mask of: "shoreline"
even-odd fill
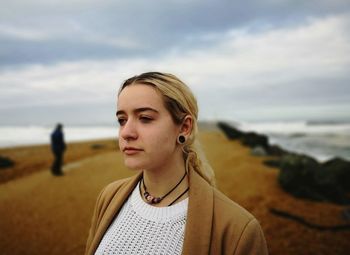
[[[303,121],[298,122],[294,121],[290,122],[282,121],[266,122],[262,121],[256,122],[236,122],[228,120],[221,120],[245,132],[255,132],[267,135],[271,144],[277,145],[287,150],[299,153],[307,154],[315,158],[320,162],[324,162],[336,156],[350,161],[350,123],[346,122],[325,122],[321,121],[317,122]],[[3,136],[0,140],[0,149],[5,149],[17,147],[44,145],[49,144],[49,135],[51,131],[48,127],[44,127],[38,126],[29,128],[24,126],[11,129],[0,130]],[[65,130],[66,141],[70,143],[104,139],[117,139],[118,126],[102,126],[98,125],[96,126],[67,126]],[[217,123],[221,121],[199,121],[199,130],[217,130]]]
[[[219,126],[229,140],[238,140],[244,146],[249,148],[251,155],[261,157],[272,157],[263,162],[265,165],[279,170],[278,177],[278,182],[284,191],[298,198],[324,202],[330,202],[342,205],[350,205],[350,161],[339,157],[334,157],[324,162],[318,160],[307,153],[303,153],[287,150],[277,145],[270,144],[268,136],[257,132],[245,132],[225,122],[220,122]]]
[[[350,146],[347,142],[348,140],[350,145],[350,135],[343,130],[342,132],[336,135],[331,133],[312,133],[305,131],[299,131],[295,133],[284,132],[268,131],[260,126],[255,129],[238,123],[219,121],[219,125],[223,124],[235,130],[234,132],[239,133],[243,136],[249,136],[251,133],[266,138],[266,143],[262,145],[265,147],[275,147],[282,151],[292,154],[304,155],[314,159],[320,163],[324,163],[335,158],[341,158],[342,160],[350,162],[350,154],[346,153],[350,150]],[[329,137],[333,138],[339,144],[326,144]],[[330,147],[334,147],[332,151],[330,151]],[[220,129],[224,132],[226,130]],[[345,139],[347,140],[342,140],[341,138]]]
[[[49,169],[53,160],[53,157],[49,143],[42,144],[22,145],[0,148],[0,156],[13,160],[15,164],[13,167],[4,168],[0,168],[0,184],[13,180],[24,177],[39,171],[49,171]],[[64,165],[70,163],[99,154],[110,152],[115,152],[120,151],[117,142],[117,135],[116,137],[104,138],[98,138],[86,139],[78,141],[66,141],[67,149],[64,155]],[[201,122],[199,125],[199,132],[214,131],[219,131],[216,122]]]
[[[117,132],[119,127],[111,128],[116,130],[115,131],[116,135],[108,135],[101,137],[95,137],[75,138],[71,140],[67,139],[66,138],[66,142],[67,144],[76,143],[80,143],[97,141],[97,142],[101,140],[117,140],[118,138]],[[45,146],[50,145],[50,142],[48,138],[46,142],[27,142],[22,144],[18,143],[17,143],[10,145],[0,145],[0,150],[5,149],[11,149],[16,148],[21,149],[25,147],[27,148],[32,147],[41,146]],[[218,130],[217,123],[219,122],[213,121],[200,121],[202,122],[198,122],[198,127],[199,131],[211,131]],[[86,126],[90,128],[94,126]],[[96,127],[102,127],[98,125],[97,125]],[[66,133],[65,131],[64,129],[64,133]]]
[[[49,168],[53,159],[49,143],[41,143],[39,144],[31,144],[17,145],[6,147],[0,147],[0,156],[6,157],[15,161],[16,165],[10,168],[0,168],[0,184],[26,175],[31,173]],[[109,151],[118,150],[117,140],[118,138],[116,135],[115,137],[95,138],[76,140],[67,142],[67,150],[64,157],[64,163],[70,163],[90,156],[97,153],[97,154],[104,153]],[[222,131],[219,126],[220,121],[200,121],[198,125],[199,132]],[[22,160],[26,162],[25,158],[27,154],[37,159],[36,164],[23,164]],[[288,151],[282,146],[274,144],[269,145],[277,147],[281,150],[294,153],[303,154],[310,157],[314,157],[306,153],[290,151]],[[238,123],[230,122],[225,122],[230,126],[244,133],[248,132],[241,129]],[[99,144],[102,143],[102,148],[92,149],[95,144]],[[270,136],[263,133],[256,133],[268,137],[269,143],[271,139]],[[80,146],[85,149],[78,152],[75,148]],[[322,162],[321,160],[317,159],[317,161]],[[41,158],[37,157],[41,154]],[[13,170],[14,173],[9,173]]]
[[[69,169],[63,177],[54,177],[47,171],[38,171],[34,174],[5,183],[0,184],[0,226],[2,230],[0,234],[0,250],[5,254],[15,255],[20,254],[66,254],[70,255],[83,253],[96,199],[101,189],[109,183],[135,174],[135,171],[129,170],[124,167],[122,154],[114,148],[101,154],[93,154],[68,165]],[[215,171],[218,189],[231,199],[245,208],[257,218],[263,229],[268,245],[270,255],[284,254],[288,255],[299,254],[345,254],[350,248],[350,231],[333,232],[327,231],[319,231],[307,227],[294,221],[276,216],[270,212],[271,208],[289,212],[315,224],[329,226],[344,224],[347,222],[340,216],[345,206],[336,205],[331,203],[317,202],[295,198],[283,191],[277,182],[278,170],[264,165],[263,161],[269,158],[252,156],[249,149],[236,141],[228,140],[222,132],[216,131],[200,131],[199,138],[203,149],[207,156],[208,161]],[[80,145],[73,150],[92,152],[91,144]],[[28,161],[38,159],[31,157],[26,157]]]

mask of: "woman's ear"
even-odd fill
[[[182,125],[181,123],[180,134],[185,136],[187,137],[191,134],[193,126],[193,120],[192,116],[188,115],[186,115],[184,119]]]

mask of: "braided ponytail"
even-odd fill
[[[213,169],[211,167],[207,161],[202,150],[198,141],[196,141],[194,145],[188,146],[183,150],[187,151],[184,156],[185,156],[186,168],[189,171],[195,171],[212,186],[216,187],[215,186],[215,178]]]

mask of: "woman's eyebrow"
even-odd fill
[[[132,111],[136,114],[146,111],[150,111],[154,112],[158,114],[160,112],[150,107],[139,107],[141,108],[137,108]],[[117,116],[123,114],[127,113],[123,110],[118,110],[116,113]]]

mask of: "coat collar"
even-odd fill
[[[212,230],[213,214],[213,188],[196,172],[192,170],[189,176],[190,185],[189,198],[189,202],[185,232],[184,242],[182,254],[209,254],[210,248],[210,243]]]
[[[199,174],[192,170],[189,173],[189,182],[190,186],[189,195],[189,201],[183,248],[182,254],[209,254],[213,216],[213,189]],[[130,181],[126,182],[114,196],[102,217],[101,222],[98,227],[92,246],[96,249],[113,220],[129,196],[136,186],[142,175],[141,173],[131,178]]]

